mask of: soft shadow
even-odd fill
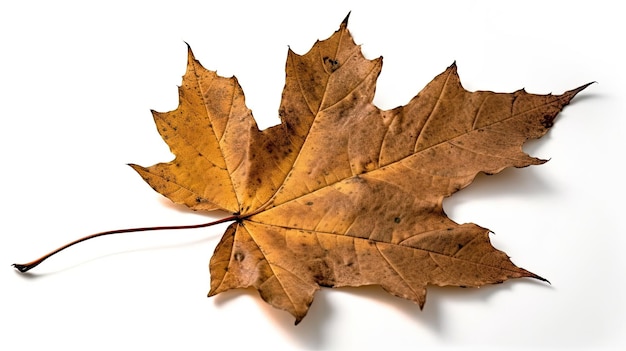
[[[200,239],[165,245],[154,246],[143,248],[124,250],[101,255],[74,263],[74,264],[54,270],[40,272],[36,272],[37,268],[33,268],[33,271],[30,271],[22,273],[15,269],[14,268],[15,273],[25,279],[36,279],[54,275],[69,271],[90,263],[116,256],[142,252],[154,251],[188,247],[210,242],[214,240],[213,235],[208,235],[210,236]]]
[[[254,298],[259,298],[258,294],[253,288],[249,288],[245,289],[242,288],[238,289],[234,289],[222,292],[215,296],[211,297],[216,306],[221,307],[226,304],[243,296],[248,296]]]
[[[447,333],[445,321],[451,317],[443,315],[442,305],[446,302],[454,301],[458,302],[488,304],[490,299],[498,293],[506,292],[510,293],[514,284],[530,284],[539,288],[552,289],[551,285],[534,279],[520,279],[505,282],[501,284],[489,285],[478,288],[443,287],[433,286],[428,287],[427,300],[424,309],[420,310],[419,306],[411,301],[396,297],[386,292],[379,286],[365,286],[354,288],[324,288],[317,292],[313,303],[307,315],[298,326],[294,326],[294,319],[289,313],[274,308],[263,301],[255,289],[235,289],[220,294],[214,297],[216,305],[222,305],[243,296],[247,296],[257,301],[258,306],[275,326],[283,329],[285,337],[293,339],[303,350],[325,350],[332,342],[325,333],[329,322],[335,312],[329,300],[330,293],[343,293],[374,300],[385,304],[390,308],[406,316],[414,323],[416,328],[426,327],[443,339]],[[365,312],[362,316],[356,316],[353,318],[369,318]]]
[[[12,266],[13,268],[14,274],[15,274],[21,277],[20,278],[28,280],[33,280],[49,275],[49,273],[34,273],[29,271],[24,273],[20,272]]]
[[[350,294],[362,296],[373,299],[379,302],[383,302],[391,308],[405,315],[415,323],[416,327],[423,326],[427,327],[440,337],[444,337],[447,332],[445,328],[445,323],[450,317],[443,315],[443,311],[441,307],[444,303],[453,301],[471,304],[471,303],[488,304],[490,299],[498,293],[510,293],[515,284],[528,284],[542,288],[553,289],[550,284],[534,279],[524,279],[510,280],[500,284],[488,285],[478,288],[471,288],[428,286],[427,291],[427,300],[423,310],[420,310],[419,306],[411,301],[396,297],[388,293],[378,286],[373,286],[354,288],[342,288],[341,290]]]
[[[430,286],[428,289],[428,294],[423,316],[424,318],[423,322],[429,326],[440,337],[444,337],[447,333],[445,320],[453,317],[442,315],[440,306],[445,303],[450,302],[455,302],[485,304],[489,304],[489,300],[497,294],[504,293],[512,293],[513,285],[532,285],[538,288],[544,288],[551,289],[552,287],[547,283],[535,279],[528,278],[507,281],[500,284],[488,285],[477,288],[464,288],[448,286],[449,287]],[[430,308],[435,309],[434,316],[429,311]]]
[[[271,316],[274,320],[274,324],[282,326],[284,336],[290,338],[300,345],[300,349],[313,350],[324,350],[329,348],[332,342],[326,334],[326,325],[332,318],[334,311],[328,299],[328,294],[330,289],[323,288],[315,294],[313,302],[306,316],[298,325],[294,325],[294,320],[292,316],[287,314],[281,315],[272,314]]]
[[[324,335],[324,326],[332,316],[333,312],[325,290],[330,289],[322,289],[315,294],[314,301],[309,310],[307,315],[298,325],[294,325],[295,321],[294,317],[287,312],[275,308],[263,301],[256,290],[252,288],[246,289],[234,289],[219,294],[213,297],[216,305],[220,306],[242,297],[247,296],[256,301],[259,309],[262,310],[269,321],[278,328],[281,328],[285,337],[290,338],[301,345],[300,349],[313,350],[323,350],[328,348],[330,340]]]
[[[545,196],[556,191],[554,186],[545,177],[537,167],[528,167],[520,169],[512,168],[505,169],[501,173],[490,175],[479,173],[470,185],[449,197],[445,198],[443,203],[444,211],[449,217],[454,219],[456,206],[487,199],[492,200],[496,200],[500,198],[508,198],[514,196],[522,196],[529,197],[541,195]]]
[[[483,304],[487,304],[491,297],[499,293],[511,293],[514,285],[531,285],[542,288],[553,289],[550,284],[536,279],[528,278],[521,278],[523,279],[510,280],[500,284],[487,285],[477,288],[464,288],[449,286],[445,287],[433,286],[429,286],[428,301],[425,305],[433,304],[437,305],[442,302],[449,301],[465,302],[469,303],[473,302]]]

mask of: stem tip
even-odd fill
[[[35,266],[30,265],[18,264],[13,264],[12,266],[19,271],[19,272],[24,273],[28,271]]]

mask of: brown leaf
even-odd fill
[[[405,106],[383,111],[372,104],[376,82],[382,66],[382,58],[366,60],[347,29],[347,18],[329,39],[317,42],[307,54],[301,56],[289,50],[286,66],[286,81],[279,112],[281,124],[259,132],[236,78],[224,78],[202,67],[189,49],[188,67],[179,90],[180,102],[178,109],[167,113],[152,112],[159,131],[177,158],[149,167],[130,165],[156,190],[173,201],[197,210],[224,210],[234,213],[238,219],[229,226],[210,261],[211,296],[230,289],[254,287],[265,301],[294,315],[297,323],[305,316],[317,289],[324,287],[379,285],[392,294],[424,305],[427,285],[476,287],[521,277],[542,278],[513,264],[507,256],[489,243],[489,230],[473,224],[456,224],[442,210],[442,199],[469,185],[479,172],[496,173],[508,167],[523,167],[546,162],[523,153],[523,142],[545,135],[558,113],[585,85],[560,95],[533,95],[522,90],[508,94],[485,91],[469,92],[461,86],[455,63],[439,75]]]

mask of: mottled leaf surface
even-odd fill
[[[454,64],[437,76],[405,106],[383,111],[372,103],[383,58],[367,60],[348,32],[346,19],[330,38],[317,42],[304,56],[289,51],[286,64],[286,79],[279,112],[281,123],[260,132],[244,99],[243,91],[235,78],[224,78],[202,67],[189,49],[188,66],[179,90],[180,102],[176,111],[152,113],[159,132],[176,156],[173,161],[148,167],[131,165],[154,189],[171,200],[195,210],[209,211],[219,209],[233,213],[237,218],[227,229],[210,260],[211,296],[230,289],[254,287],[268,304],[291,313],[298,323],[305,316],[319,287],[380,285],[389,293],[424,305],[427,285],[476,287],[522,277],[542,278],[513,264],[506,254],[490,245],[489,230],[474,224],[456,224],[443,213],[442,200],[470,184],[478,173],[497,173],[508,167],[522,167],[545,163],[521,151],[525,141],[543,136],[553,124],[556,115],[586,85],[558,95],[536,95],[520,90],[513,93],[469,92],[462,87]]]

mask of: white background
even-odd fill
[[[626,233],[623,219],[624,105],[624,14],[618,2],[598,1],[413,1],[282,1],[108,1],[4,1],[0,7],[0,124],[1,128],[0,345],[1,350],[207,350],[270,349],[280,350],[453,349],[620,349],[626,345],[625,259]],[[16,274],[9,264],[28,261],[64,243],[89,233],[128,227],[202,223],[224,214],[202,215],[171,204],[143,182],[125,163],[148,165],[173,158],[153,126],[150,110],[167,111],[177,107],[177,87],[185,70],[187,41],[202,64],[226,76],[236,75],[245,90],[248,105],[263,128],[276,123],[288,46],[303,55],[317,39],[328,38],[351,9],[349,28],[367,57],[385,56],[375,103],[385,110],[405,103],[456,59],[466,89],[511,92],[523,87],[531,93],[558,93],[597,80],[565,109],[548,135],[524,148],[533,155],[552,160],[544,165],[478,177],[474,184],[444,202],[447,213],[458,222],[475,222],[494,231],[493,244],[508,253],[515,263],[549,279],[553,285],[527,279],[477,289],[431,288],[424,311],[412,303],[388,295],[379,288],[321,289],[303,323],[294,327],[292,317],[265,304],[254,290],[234,291],[209,299],[208,262],[225,226],[189,231],[139,233],[96,239],[66,251],[25,275]]]

